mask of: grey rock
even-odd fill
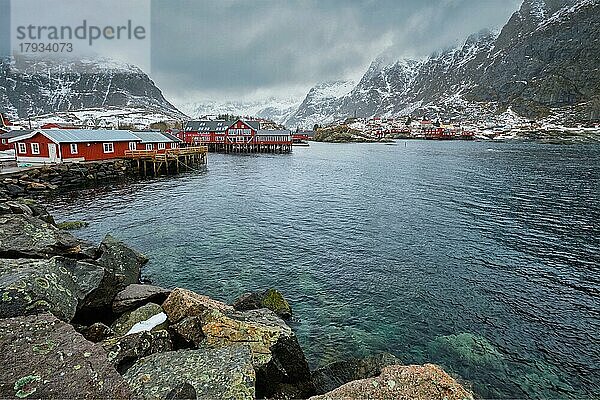
[[[271,288],[264,291],[244,294],[234,301],[232,305],[237,311],[244,311],[265,308],[269,309],[274,312],[280,317],[284,319],[288,319],[292,317],[292,310],[289,304],[282,294],[276,289]]]
[[[82,248],[87,244],[68,233],[60,230],[55,226],[36,217],[23,214],[8,215],[0,216],[0,256],[11,258],[23,257],[26,258],[46,258],[55,255],[67,256],[77,258],[86,258],[86,255],[82,253]]]
[[[255,379],[251,353],[247,346],[240,345],[215,348],[204,348],[196,350],[182,350],[170,352],[158,353],[142,358],[126,371],[124,377],[136,395],[148,399],[163,399],[173,391],[178,390],[183,385],[189,384],[194,388],[198,399],[255,399],[254,385]]]
[[[112,308],[113,312],[119,314],[134,308],[136,308],[148,302],[154,302],[160,304],[164,302],[170,293],[170,290],[155,286],[135,283],[136,284],[131,284],[126,287],[116,295],[112,304]]]
[[[188,345],[191,345],[195,347],[199,347],[203,341],[205,337],[204,333],[202,330],[202,318],[198,316],[185,318],[177,323],[170,326],[171,329],[179,340],[181,340]]]
[[[155,353],[169,351],[173,349],[172,343],[169,335],[166,330],[160,330],[156,331],[142,332],[134,334],[107,339],[101,343],[108,355],[108,359],[115,367],[122,375],[135,361],[141,358]]]
[[[375,356],[345,360],[333,363],[313,371],[312,376],[316,394],[324,394],[333,390],[349,382],[357,380],[375,377],[379,375],[384,367],[401,363],[399,359],[388,353],[382,353]]]
[[[108,338],[116,335],[116,333],[108,326],[100,322],[96,322],[88,327],[84,327],[83,329],[79,330],[86,339],[92,342],[97,343],[102,341]]]
[[[188,399],[197,399],[197,395],[196,391],[194,387],[188,383],[185,383],[178,385],[174,388],[166,395],[165,400]]]
[[[2,293],[2,302],[0,302],[0,318],[45,312],[51,312],[62,320],[69,321],[74,317],[78,306],[88,294],[94,290],[102,279],[104,271],[97,266],[89,263],[57,256],[48,260],[30,259],[0,259],[0,289]]]
[[[105,272],[104,277],[98,288],[86,298],[82,308],[89,312],[96,310],[101,310],[110,309],[116,294],[131,284],[138,283],[140,279],[141,267],[148,261],[147,257],[114,238],[110,235],[107,235],[100,245],[99,250],[101,256],[97,259],[97,263],[104,268]]]
[[[147,320],[153,316],[163,312],[163,309],[159,305],[152,303],[148,303],[138,308],[127,312],[122,315],[113,323],[111,327],[117,335],[124,335],[136,324]],[[162,324],[158,327],[153,329],[157,330],[167,326]]]
[[[0,320],[0,362],[4,367],[0,371],[0,398],[47,398],[130,399],[134,397],[123,379],[108,361],[105,351],[100,347],[89,342],[74,330],[72,326],[60,321],[50,314],[33,316],[24,316]]]

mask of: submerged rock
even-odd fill
[[[129,285],[117,294],[112,304],[112,309],[114,313],[119,314],[138,307],[148,302],[152,302],[160,304],[164,302],[170,293],[171,291],[157,286],[133,283]]]
[[[432,400],[460,400],[473,399],[473,395],[440,368],[432,364],[403,366],[399,365],[388,366],[383,368],[380,375],[376,377],[353,381],[323,395],[311,397],[311,400],[358,399],[386,400],[391,399]]]
[[[177,392],[182,393],[182,389],[191,384],[198,399],[253,399],[255,395],[254,385],[255,375],[251,360],[251,353],[247,346],[241,345],[219,348],[203,348],[196,350],[183,350],[154,354],[139,360],[124,373],[124,378],[137,396],[147,399],[163,399]],[[191,392],[188,387],[185,393]]]
[[[0,314],[2,318],[46,312],[50,312],[62,320],[69,321],[74,317],[78,306],[99,284],[103,276],[102,268],[89,263],[62,257],[54,257],[48,260],[32,259],[0,259],[0,290],[2,294],[0,305]]]
[[[381,370],[385,367],[391,365],[399,364],[400,360],[391,354],[387,353],[383,353],[370,357],[350,359],[333,363],[313,371],[312,376],[316,394],[324,394],[337,388],[346,383],[357,380],[375,377],[381,374]]]
[[[206,311],[211,310],[218,310],[224,312],[233,311],[233,307],[227,305],[223,303],[205,296],[197,294],[186,289],[176,288],[171,293],[162,305],[163,308],[171,323],[176,323],[187,317],[200,316]]]
[[[163,309],[159,305],[152,303],[148,303],[136,309],[127,312],[122,315],[113,323],[111,327],[117,335],[125,335],[137,324],[148,320],[153,317],[163,313]],[[162,323],[151,329],[155,330],[164,329],[165,327]]]
[[[35,316],[25,316],[0,320],[0,363],[4,366],[0,370],[0,398],[79,398],[102,399],[129,399],[133,397],[126,383],[109,362],[104,349],[87,341],[70,325],[60,321],[49,313]]]
[[[96,290],[87,297],[82,307],[85,311],[93,312],[98,310],[111,309],[113,301],[117,293],[124,289],[130,284],[139,283],[141,271],[141,267],[148,261],[147,257],[109,235],[107,235],[100,245],[98,250],[101,254],[96,262],[105,269],[105,273],[101,283]]]
[[[172,343],[169,335],[166,330],[157,330],[159,331],[142,332],[134,334],[112,338],[104,341],[102,345],[108,354],[108,359],[120,373],[124,373],[134,362],[143,357],[156,353],[168,351],[173,349]]]
[[[245,293],[233,302],[232,306],[239,311],[245,311],[264,308],[270,309],[272,311],[282,318],[287,319],[292,318],[292,310],[288,302],[280,292],[272,288],[262,292]]]
[[[36,217],[24,214],[0,215],[0,257],[13,258],[48,258],[56,255],[67,256],[77,258],[90,258],[83,251],[89,247],[89,243],[75,238],[70,234],[57,228],[52,224]]]

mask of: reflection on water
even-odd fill
[[[388,350],[408,362],[435,362],[473,382],[475,391],[486,397],[505,398],[591,397],[600,390],[600,146],[410,141],[405,146],[312,144],[310,148],[297,148],[292,155],[210,155],[206,172],[69,194],[53,201],[58,220],[86,220],[92,224],[77,233],[97,241],[109,232],[139,248],[152,258],[144,274],[159,286],[183,286],[229,302],[244,291],[277,286],[289,299],[299,320],[294,326],[313,367],[343,357]]]

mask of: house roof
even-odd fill
[[[18,141],[28,139],[39,133],[45,136],[56,143],[78,143],[101,142],[111,142],[134,141],[138,142],[142,140],[132,133],[132,132],[124,130],[86,130],[82,129],[78,130],[60,129],[48,129],[44,130],[35,130],[25,135],[9,139],[9,143],[17,142]]]
[[[0,134],[0,138],[5,139],[9,139],[22,136],[25,135],[29,134],[34,131],[32,130],[10,130],[12,131],[7,131],[4,133]]]
[[[191,120],[186,123],[185,130],[187,132],[191,131],[200,132],[224,132],[228,127],[232,125],[235,121],[214,120]]]
[[[180,140],[170,135],[157,131],[142,131],[138,132],[132,132],[132,134],[139,138],[142,144],[147,143],[162,143],[175,142],[179,143]]]

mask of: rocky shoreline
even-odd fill
[[[181,399],[185,398],[236,399],[269,398],[362,398],[471,399],[473,395],[436,365],[402,366],[393,355],[383,354],[359,360],[345,360],[311,372],[294,332],[284,321],[292,316],[292,309],[281,293],[274,289],[243,294],[231,305],[182,288],[169,289],[140,283],[141,270],[148,258],[109,235],[98,245],[79,239],[59,228],[43,206],[31,200],[4,198],[0,202],[0,358],[5,367],[0,374],[0,398],[108,398]]]

